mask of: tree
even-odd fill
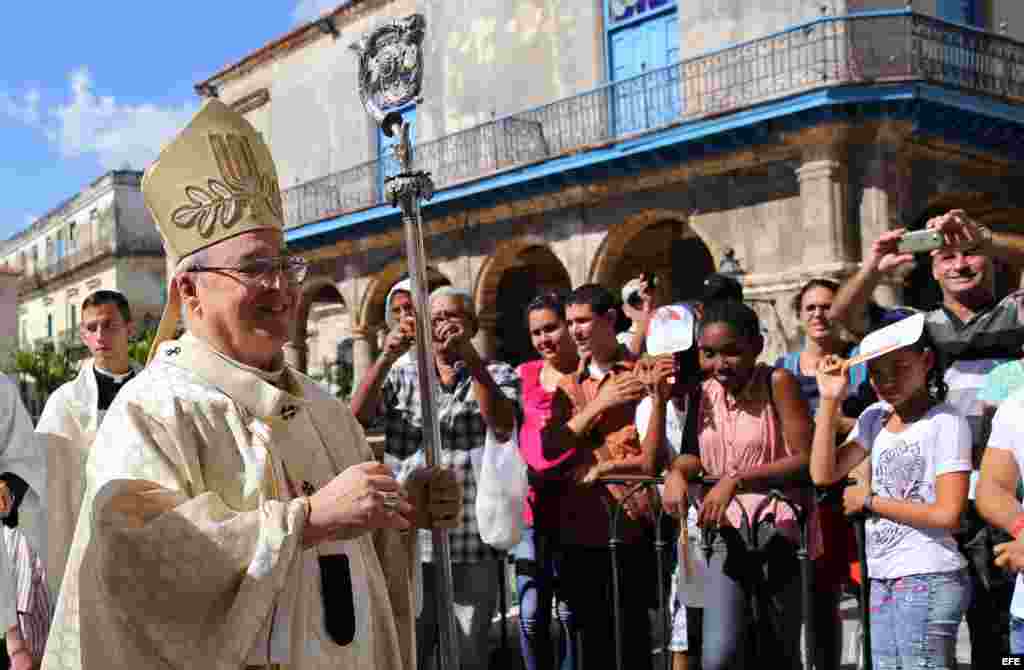
[[[37,350],[14,350],[5,368],[17,379],[23,402],[34,417],[38,415],[49,396],[60,386],[74,378],[77,373],[76,363],[68,350],[57,352],[51,347],[44,347]]]
[[[141,332],[134,341],[129,344],[129,356],[133,362],[141,367],[146,365],[148,355],[154,339],[156,335],[156,328],[151,328]]]

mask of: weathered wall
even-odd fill
[[[269,102],[246,115],[266,137],[276,158],[282,189],[358,165],[376,157],[376,132],[369,122],[356,93],[357,59],[349,45],[381,23],[419,11],[427,20],[427,35],[424,45],[424,103],[417,111],[417,143],[425,142],[504,115],[570,95],[598,84],[603,76],[603,60],[600,7],[598,2],[560,3],[555,0],[450,0],[443,2],[401,0],[377,5],[375,13],[359,13],[338,22],[340,37],[324,36],[221,86],[220,98],[230,103],[265,87],[270,93]]]
[[[20,278],[18,274],[0,268],[0,365],[6,364],[11,352],[17,347],[19,322],[17,311],[17,286]]]
[[[811,2],[787,0],[699,0],[694,2],[686,1],[679,2],[679,18],[681,34],[681,58],[685,59],[733,44],[768,35],[822,16],[821,5],[828,5],[830,15],[846,13],[847,3],[856,0],[822,0]]]

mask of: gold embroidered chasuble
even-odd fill
[[[163,344],[154,361],[118,393],[99,430],[86,467],[86,491],[43,663],[44,670],[128,668],[237,669],[270,661],[290,670],[415,668],[414,627],[415,534],[384,531],[305,550],[300,546],[306,506],[294,498],[306,484],[318,489],[349,466],[372,459],[372,453],[351,411],[305,376],[286,368],[280,388],[218,355],[196,338],[187,335]],[[326,632],[318,555],[345,553],[351,570],[356,634],[353,643],[339,647]]]

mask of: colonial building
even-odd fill
[[[22,350],[50,346],[59,349],[79,346],[78,326],[82,301],[94,290],[113,289],[124,293],[131,304],[136,322],[143,326],[158,321],[165,298],[165,263],[159,235],[143,203],[140,189],[141,171],[112,171],[101,177],[0,246],[0,262],[20,272],[17,296],[16,340]]]
[[[0,263],[0,368],[5,364],[18,343],[17,308],[18,287],[21,274],[18,270]]]
[[[728,249],[735,249],[748,293],[771,334],[767,356],[777,355],[800,341],[788,303],[798,285],[815,276],[844,277],[856,269],[866,247],[884,229],[921,226],[931,213],[961,205],[994,227],[1018,225],[1024,201],[1024,105],[1024,4],[1017,0],[652,0],[491,0],[478,1],[350,0],[313,22],[299,27],[196,85],[200,95],[215,95],[244,112],[267,139],[277,161],[287,211],[289,244],[316,262],[288,355],[313,366],[350,338],[357,372],[373,361],[387,291],[406,270],[398,211],[382,200],[382,182],[395,166],[388,139],[370,122],[356,94],[357,58],[350,45],[379,25],[418,12],[426,18],[423,100],[402,110],[414,129],[416,166],[432,173],[438,192],[422,211],[430,231],[428,250],[435,278],[471,290],[483,323],[478,343],[487,354],[517,363],[530,355],[522,307],[539,290],[597,281],[615,289],[641,270],[659,274],[666,300],[691,298]],[[925,302],[927,281],[914,277],[878,290],[881,301]],[[1020,283],[1019,273],[1006,271],[1003,285]]]

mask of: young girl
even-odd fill
[[[520,452],[529,467],[531,483],[524,512],[526,528],[522,542],[514,550],[520,608],[520,636],[522,655],[526,670],[550,670],[552,666],[550,619],[556,583],[558,496],[560,489],[545,488],[542,478],[545,472],[563,464],[559,461],[545,458],[541,445],[540,432],[550,416],[552,398],[562,376],[576,370],[579,364],[576,348],[568,332],[563,301],[557,294],[549,293],[537,297],[527,307],[527,323],[532,343],[540,358],[519,366],[523,419],[519,437]],[[564,629],[559,648],[562,670],[574,669],[572,619],[565,599],[559,602],[558,615]]]
[[[916,345],[891,352],[869,362],[870,382],[881,400],[865,409],[843,446],[835,447],[836,420],[849,383],[837,357],[824,358],[817,374],[821,397],[812,449],[811,472],[815,484],[828,485],[839,481],[870,455],[871,482],[848,487],[843,497],[846,514],[867,513],[866,546],[870,582],[872,661],[877,670],[922,668],[954,669],[957,628],[971,595],[965,563],[950,532],[957,527],[966,504],[971,466],[971,434],[966,420],[944,402],[946,389],[934,347],[925,333]]]
[[[764,347],[758,317],[749,306],[732,301],[708,304],[698,339],[701,369],[706,377],[698,394],[696,447],[676,458],[666,479],[666,507],[685,487],[684,481],[703,473],[720,481],[708,491],[698,495],[700,525],[704,533],[712,532],[714,539],[704,581],[704,600],[714,606],[705,608],[702,629],[702,666],[704,670],[748,668],[762,665],[793,670],[801,666],[799,646],[801,615],[800,578],[795,552],[799,536],[798,521],[787,506],[773,503],[765,512],[775,514],[775,532],[762,539],[759,556],[744,541],[742,508],[750,515],[765,496],[757,491],[763,481],[792,477],[805,468],[810,454],[811,426],[807,405],[791,372],[756,363]],[[756,589],[761,609],[757,659],[748,658],[745,642],[749,638],[747,609]],[[820,541],[816,530],[811,530],[811,557],[817,557]],[[809,496],[799,501],[809,505]]]

